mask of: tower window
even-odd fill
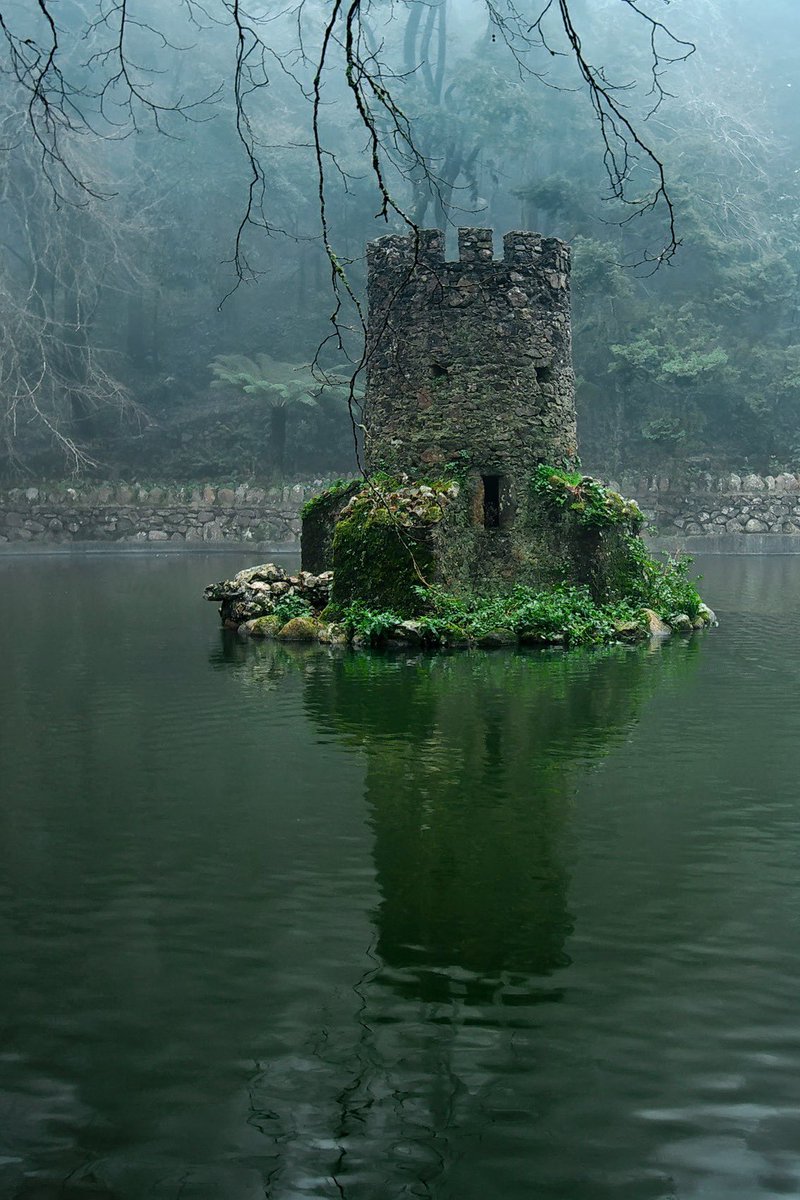
[[[448,367],[438,362],[432,362],[430,368],[431,377],[435,379],[440,379],[447,378],[449,374]]]
[[[500,528],[500,509],[501,477],[497,475],[482,475],[483,491],[483,522],[485,528]]]
[[[536,366],[535,371],[536,377],[539,384],[544,384],[552,382],[553,378],[553,368],[549,365],[543,366]]]

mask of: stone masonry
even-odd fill
[[[368,474],[380,470],[420,477],[432,475],[451,462],[477,477],[498,476],[510,487],[529,478],[538,463],[573,459],[577,449],[569,306],[570,248],[559,240],[521,231],[505,235],[503,261],[494,261],[491,229],[459,229],[459,262],[444,262],[444,236],[437,230],[420,231],[419,237],[391,235],[368,246],[368,285],[370,325],[364,418],[366,430],[365,456]]]
[[[702,473],[688,480],[672,480],[667,477],[624,477],[618,482],[621,488],[636,499],[651,524],[659,534],[671,536],[771,535],[796,536],[800,533],[800,476],[789,473],[762,476],[754,473],[735,473],[719,476]]]
[[[115,484],[75,487],[46,484],[0,492],[0,543],[59,544],[94,542],[167,545],[262,544],[294,550],[299,542],[301,505],[322,486],[320,481],[281,488],[231,487],[208,484],[184,487],[168,485]]]

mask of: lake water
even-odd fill
[[[390,657],[243,643],[221,631],[201,586],[246,564],[223,556],[110,556],[0,557],[0,1197],[219,1200],[428,1197],[437,1200],[759,1200],[800,1194],[800,557],[706,559],[703,592],[722,620],[719,630],[648,648]]]

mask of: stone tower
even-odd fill
[[[303,565],[312,572],[333,565],[332,605],[343,612],[352,601],[404,613],[424,610],[421,581],[458,595],[491,594],[520,583],[538,591],[564,583],[587,586],[598,599],[617,595],[632,561],[628,537],[639,526],[621,498],[607,521],[584,521],[585,502],[566,478],[556,502],[548,489],[554,476],[537,468],[575,466],[576,428],[569,306],[569,249],[563,242],[520,231],[505,235],[503,261],[494,261],[491,230],[460,229],[458,262],[445,262],[440,231],[382,238],[368,246],[369,315],[364,416],[366,474],[388,473],[385,489],[357,482],[325,492],[303,521]]]
[[[455,464],[461,474],[471,477],[485,504],[501,517],[515,508],[514,498],[540,462],[561,463],[576,455],[576,430],[569,305],[569,247],[562,241],[522,231],[505,235],[503,261],[494,261],[491,229],[459,229],[459,261],[445,262],[443,234],[435,230],[420,231],[419,237],[387,236],[371,243],[367,250],[369,313],[367,381],[364,412],[366,471],[404,472],[413,478],[434,476],[447,464]]]

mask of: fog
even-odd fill
[[[642,0],[571,0],[565,5],[460,0],[252,3],[246,12],[233,0],[50,0],[37,6],[14,0],[0,11],[0,247],[0,475],[6,480],[56,477],[79,469],[91,477],[165,480],[315,478],[351,474],[355,466],[347,383],[361,356],[365,242],[412,225],[446,227],[451,246],[457,225],[531,229],[566,239],[573,246],[573,323],[581,452],[585,466],[608,477],[630,466],[663,473],[711,469],[800,470],[800,334],[798,330],[799,78],[800,15],[791,0]]]

